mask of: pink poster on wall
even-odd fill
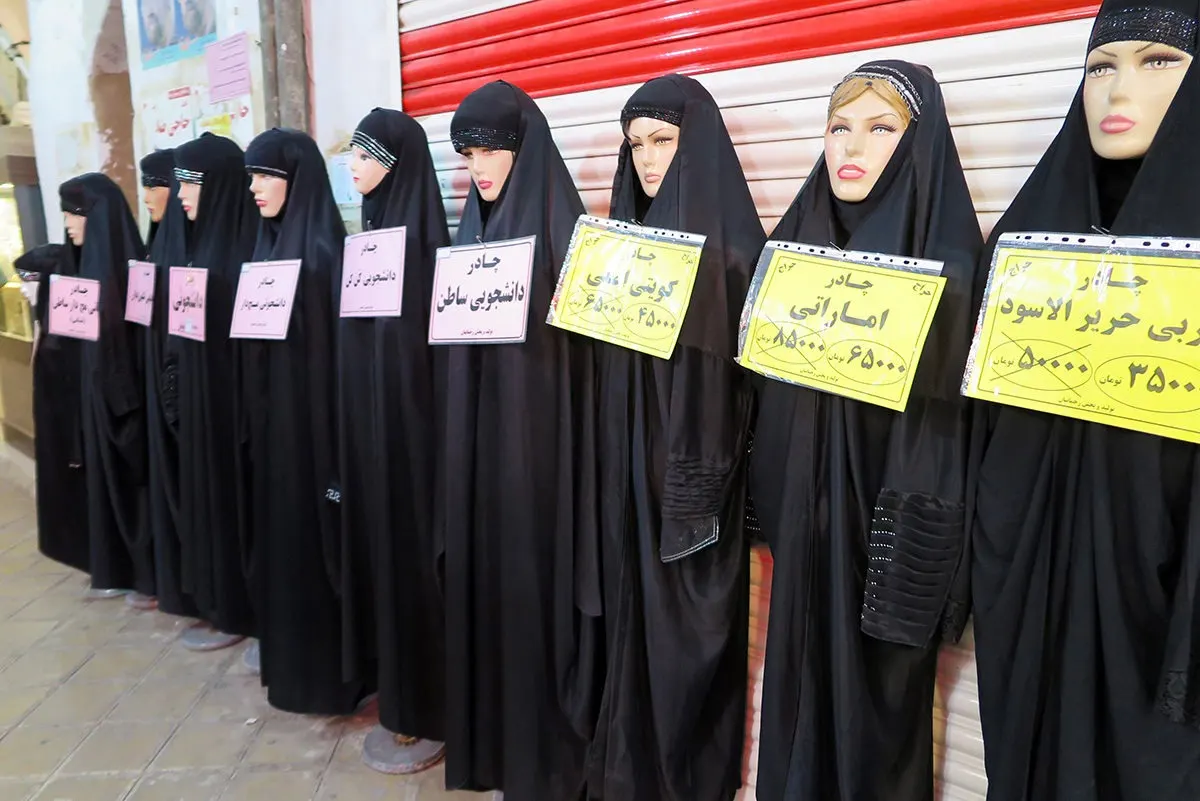
[[[50,274],[49,301],[50,306],[48,324],[49,334],[93,341],[98,340],[100,331],[99,304],[100,296],[100,283],[94,280]]]
[[[155,285],[155,267],[152,263],[130,260],[127,282],[127,294],[125,310],[125,320],[144,326],[150,326],[152,322]]]
[[[531,275],[536,236],[492,243],[438,249],[434,281],[429,333],[429,344],[492,344],[525,342],[529,309]]]
[[[171,267],[169,274],[168,317],[168,334],[203,342],[206,336],[206,308],[207,268]]]
[[[237,290],[230,334],[230,338],[276,340],[286,339],[301,266],[301,260],[291,260],[251,263],[243,264]]]
[[[366,232],[350,236],[345,239],[340,307],[340,317],[400,317],[402,309],[406,238],[406,227],[399,227]]]

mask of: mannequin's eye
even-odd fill
[[[890,134],[896,132],[896,128],[889,125],[880,123],[873,126],[872,131],[873,133],[882,134]]]
[[[1091,65],[1087,67],[1087,76],[1093,78],[1098,78],[1107,76],[1115,73],[1115,67],[1112,63],[1102,62]]]
[[[1153,70],[1169,69],[1182,61],[1180,57],[1172,54],[1164,53],[1149,55],[1143,62],[1143,65]]]
[[[849,132],[849,129],[846,125],[838,123],[830,127],[829,132],[836,135]]]

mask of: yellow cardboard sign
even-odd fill
[[[1200,444],[1200,254],[1200,242],[1125,240],[1073,236],[1074,245],[1064,245],[1062,235],[1020,235],[1002,236],[993,261],[985,303],[974,340],[963,391],[968,396]],[[1057,240],[1049,247],[1030,247],[1031,242]]]
[[[546,321],[551,325],[667,360],[675,348],[691,297],[705,236],[653,229],[585,215],[578,220]]]
[[[941,263],[770,242],[760,259],[753,287],[744,308],[737,363],[768,377],[901,411],[905,409],[918,362],[944,287]]]

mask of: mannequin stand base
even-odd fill
[[[137,592],[132,592],[125,596],[126,605],[134,609],[146,611],[155,610],[158,606],[158,602],[156,598],[152,596],[148,596]]]
[[[444,743],[407,737],[393,733],[381,726],[376,726],[368,734],[365,740],[363,750],[363,761],[369,767],[379,772],[394,775],[408,775],[418,773],[434,766],[443,759],[445,752]]]
[[[244,652],[242,661],[244,666],[253,673],[261,675],[260,645],[256,639]]]
[[[87,601],[110,600],[123,597],[130,594],[133,591],[125,589],[98,589],[94,588],[88,590],[84,597]]]
[[[230,647],[244,640],[245,636],[226,633],[218,630],[206,623],[198,623],[186,629],[179,641],[185,649],[200,652],[215,651]]]

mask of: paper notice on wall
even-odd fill
[[[237,98],[251,93],[252,88],[249,40],[247,34],[243,32],[213,43],[207,47],[206,52],[210,103],[216,103]]]
[[[196,94],[189,85],[169,89],[152,96],[142,103],[142,118],[145,129],[148,152],[159,149],[173,148],[196,137],[195,120],[197,116]]]

